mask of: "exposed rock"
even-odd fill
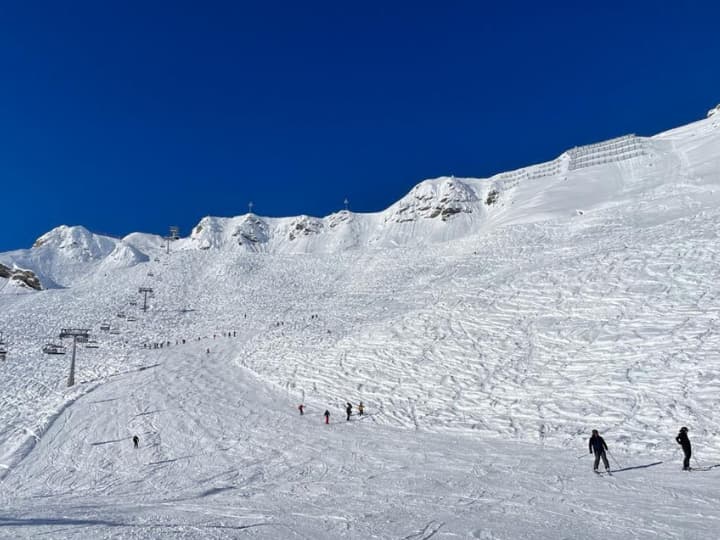
[[[0,277],[15,281],[22,284],[27,287],[36,290],[42,290],[42,286],[39,279],[37,277],[32,271],[16,268],[12,269],[0,263]]]
[[[500,194],[498,190],[496,189],[492,189],[488,194],[486,200],[485,199],[485,204],[489,206],[495,204],[498,200]]]
[[[253,245],[261,243],[265,243],[269,241],[269,231],[267,223],[253,214],[248,214],[239,225],[236,226],[232,234],[233,237],[236,237],[239,245],[243,245],[244,243]]]
[[[473,190],[465,183],[454,178],[445,178],[438,180],[424,181],[413,188],[410,193],[393,206],[390,215],[386,217],[385,221],[399,223],[414,221],[421,218],[430,219],[439,218],[443,221],[447,221],[454,215],[461,213],[471,213],[477,198]]]
[[[350,223],[353,219],[353,214],[347,210],[343,210],[327,217],[327,223],[329,228],[332,229],[344,223]]]
[[[308,216],[303,215],[293,220],[288,227],[288,238],[292,241],[301,236],[307,236],[320,233],[323,229],[324,225],[322,220]]]
[[[196,244],[199,249],[206,250],[220,245],[223,227],[220,220],[222,219],[208,216],[201,219],[199,223],[192,230],[190,238],[192,242]]]

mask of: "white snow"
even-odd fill
[[[253,215],[204,218],[189,237],[171,242],[169,255],[161,237],[137,233],[118,241],[79,228],[59,228],[43,237],[42,247],[0,254],[0,263],[33,269],[50,288],[41,292],[0,295],[0,328],[7,346],[0,405],[0,536],[11,538],[407,538],[603,538],[716,538],[719,523],[720,407],[720,124],[716,116],[649,138],[628,137],[569,151],[553,161],[485,179],[441,178],[423,182],[381,214],[338,213],[325,217],[264,218]],[[64,388],[70,356],[44,356],[39,350],[65,327],[88,327],[100,348],[78,348],[76,387]],[[592,428],[599,429],[610,447],[613,477],[594,477],[586,442]],[[673,438],[681,424],[689,426],[697,471],[681,473],[681,453]],[[365,403],[367,416],[345,421],[342,409],[346,401]],[[152,287],[147,313],[138,288]],[[321,413],[331,410],[331,425],[323,426]],[[497,203],[485,204],[491,190],[498,190]],[[140,436],[140,449],[132,449],[133,434]],[[103,322],[120,333],[100,331]],[[295,409],[303,401],[305,417]]]

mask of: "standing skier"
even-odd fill
[[[347,402],[346,407],[347,422],[348,420],[349,422],[352,411],[352,406],[350,402]]]
[[[304,405],[302,404],[301,403],[298,407],[298,409],[300,413],[300,415],[304,415]]]
[[[329,424],[329,420],[330,414],[329,410],[326,410],[324,413],[325,420],[325,424]]]
[[[607,472],[609,470],[609,464],[605,452],[608,448],[603,438],[599,434],[597,430],[592,430],[592,435],[589,441],[589,452],[595,454],[594,466],[593,467],[594,472],[598,472],[598,467],[601,458]]]
[[[135,434],[132,438],[133,444],[135,449],[138,449],[139,447],[139,437],[136,435]]]
[[[683,426],[680,430],[678,434],[675,439],[677,443],[681,445],[684,453],[683,470],[688,471],[690,470],[691,444],[688,437],[688,428]]]
[[[358,413],[361,417],[362,416],[364,415],[364,406],[362,401],[361,401],[358,406]]]

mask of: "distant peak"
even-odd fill
[[[38,238],[33,245],[33,249],[44,248],[52,248],[65,256],[73,259],[86,261],[102,258],[112,252],[119,241],[108,237],[94,234],[82,226],[73,226],[61,225]]]
[[[60,225],[39,237],[33,245],[33,249],[39,247],[46,245],[53,245],[57,247],[67,247],[74,242],[78,242],[82,239],[86,239],[92,237],[92,233],[82,226],[74,226]]]

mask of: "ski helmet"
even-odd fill
[[[688,430],[688,428],[684,426],[680,428],[680,431],[683,432],[687,432]]]

